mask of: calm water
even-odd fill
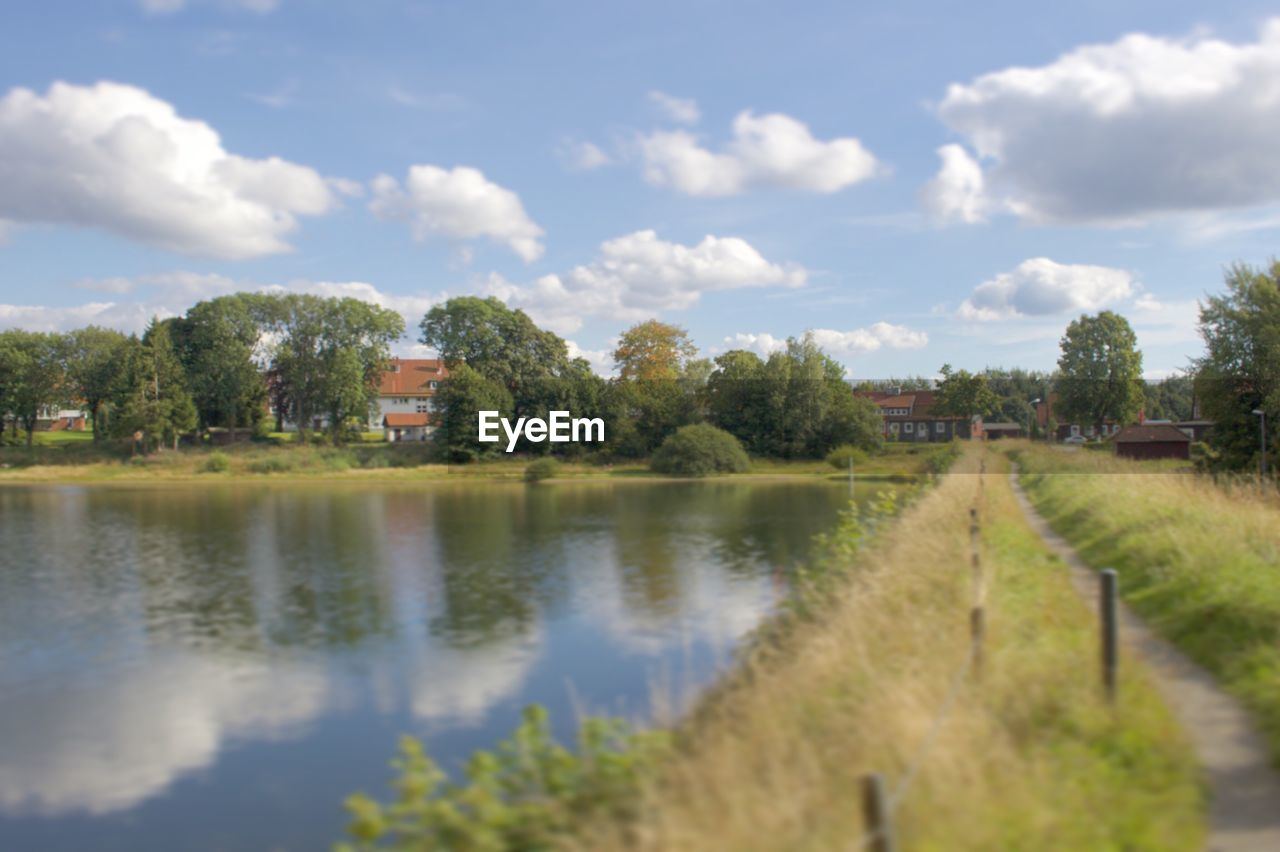
[[[0,850],[316,849],[340,838],[345,816],[339,802],[357,788],[382,796],[399,734],[425,737],[431,754],[450,768],[511,730],[523,704],[548,704],[561,736],[571,735],[574,707],[641,717],[652,712],[654,695],[686,697],[731,661],[733,647],[773,606],[779,593],[775,569],[805,558],[813,534],[829,527],[850,496],[843,483],[592,483],[538,486],[453,483],[406,488],[245,486],[126,490],[77,487],[0,489]]]

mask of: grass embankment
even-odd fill
[[[424,443],[393,444],[367,441],[346,446],[331,447],[282,442],[248,442],[225,447],[170,450],[134,458],[118,443],[93,444],[90,433],[38,433],[36,447],[0,447],[0,482],[87,482],[194,481],[211,482],[268,477],[278,479],[423,480],[460,477],[521,480],[530,458],[502,456],[474,464],[433,464],[432,447]],[[935,469],[948,453],[948,445],[890,445],[858,466],[855,472],[860,479],[913,477]],[[613,462],[563,461],[556,474],[559,478],[598,477],[652,477],[645,459]],[[843,476],[821,460],[753,459],[749,476]]]
[[[1198,849],[1203,843],[1202,804],[1196,766],[1181,732],[1138,665],[1124,668],[1119,713],[1106,705],[1098,685],[1095,619],[1071,588],[1066,573],[1023,520],[1003,475],[1004,460],[990,452],[981,506],[981,552],[987,578],[987,647],[983,678],[964,677],[943,726],[932,727],[968,654],[968,617],[975,593],[970,571],[969,510],[978,494],[979,447],[971,447],[956,468],[859,554],[817,616],[793,624],[777,642],[761,642],[735,678],[715,694],[677,735],[683,747],[647,789],[634,824],[592,826],[579,844],[590,849],[852,849],[862,834],[860,779],[865,772],[883,772],[893,792],[922,750],[927,751],[894,816],[900,843],[908,849]]]
[[[1092,456],[1068,456],[1049,447],[1014,447],[1023,470],[1022,481],[1035,505],[1059,533],[1069,540],[1092,566],[1117,568],[1123,597],[1150,625],[1207,668],[1251,709],[1269,742],[1273,757],[1280,762],[1280,498],[1274,488],[1245,484],[1219,484],[1202,475],[1152,472],[1151,464]]]

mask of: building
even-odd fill
[[[1021,438],[1026,437],[1026,430],[1021,424],[1010,422],[995,422],[991,423],[983,422],[982,427],[983,435],[987,441],[1008,438]]]
[[[1171,423],[1148,424],[1124,427],[1113,438],[1117,456],[1136,459],[1189,459],[1191,438],[1180,429]]]
[[[41,407],[35,427],[35,431],[87,431],[87,414],[81,409],[64,409],[54,406]]]
[[[420,359],[392,358],[380,379],[376,406],[371,412],[367,427],[370,431],[387,429],[385,416],[406,414],[419,415],[429,420],[434,410],[434,397],[440,385],[448,376],[448,370],[440,359]],[[328,417],[316,416],[310,428],[317,431],[328,427]],[[296,431],[297,425],[285,418],[282,425],[285,432]],[[423,425],[428,435],[434,428],[428,423]],[[419,427],[401,426],[402,429]]]
[[[896,388],[892,391],[875,391],[859,393],[876,403],[881,410],[884,436],[887,440],[925,442],[938,442],[959,439],[982,438],[983,430],[981,417],[947,416],[936,416],[931,413],[936,401],[935,391],[902,391]]]
[[[1118,433],[1123,426],[1111,419],[1106,419],[1100,429],[1094,424],[1085,424],[1065,422],[1057,422],[1053,435],[1056,441],[1061,442],[1070,437],[1103,438]],[[1048,434],[1051,421],[1055,421],[1058,416],[1056,410],[1058,396],[1057,392],[1050,392],[1047,399],[1036,403],[1036,421],[1041,434]]]
[[[433,430],[430,424],[430,415],[426,413],[402,413],[392,412],[383,416],[382,425],[385,441],[390,442],[425,441]]]

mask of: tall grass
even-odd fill
[[[952,473],[911,507],[866,550],[842,556],[852,568],[818,612],[756,647],[733,680],[718,691],[676,734],[678,753],[644,790],[635,822],[602,821],[585,827],[572,845],[582,849],[697,850],[855,849],[864,830],[860,814],[860,776],[869,771],[884,772],[893,791],[918,759],[918,768],[894,815],[900,840],[906,849],[1194,849],[1203,843],[1200,793],[1189,747],[1142,671],[1130,665],[1122,675],[1123,712],[1108,707],[1097,685],[1094,618],[1071,589],[1065,573],[1022,519],[1001,472],[1002,459],[992,455],[982,491],[982,557],[988,573],[988,639],[983,678],[956,677],[967,657],[967,623],[974,592],[969,565],[968,511],[978,494],[977,448],[970,448]],[[959,688],[944,725],[935,726],[953,683]]]
[[[1091,565],[1118,569],[1124,598],[1156,629],[1211,671],[1254,712],[1268,740],[1274,757],[1280,760],[1280,503],[1273,488],[1237,481],[1219,482],[1194,474],[1151,473],[1143,463],[1069,456],[1047,447],[1017,450],[1024,472],[1022,480],[1035,504],[1058,532],[1072,542]]]

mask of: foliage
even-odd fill
[[[1208,298],[1201,308],[1199,330],[1205,342],[1205,354],[1196,364],[1195,390],[1204,416],[1216,422],[1210,438],[1215,451],[1214,468],[1221,470],[1248,470],[1257,468],[1260,454],[1259,417],[1251,413],[1255,410],[1265,410],[1269,427],[1280,426],[1280,261],[1275,261],[1265,271],[1238,264],[1226,272],[1227,293]],[[1270,441],[1270,469],[1280,468],[1280,453],[1274,448],[1279,441]]]
[[[682,427],[664,441],[652,457],[650,469],[660,473],[683,476],[703,476],[715,473],[738,473],[747,471],[750,465],[749,460],[739,441],[731,434],[708,424],[694,424]]]
[[[219,451],[215,451],[210,453],[203,466],[202,470],[207,473],[224,473],[230,471],[230,458],[225,452]]]
[[[57,334],[11,330],[0,333],[0,411],[12,412],[16,425],[20,424],[26,433],[27,448],[32,447],[35,428],[41,409],[45,406],[65,401],[67,397],[63,368],[64,340]]]
[[[65,352],[68,393],[83,400],[93,432],[93,441],[100,441],[109,430],[107,419],[110,399],[117,382],[121,359],[128,341],[126,335],[114,330],[93,326],[89,326],[66,334]]]
[[[257,360],[277,297],[258,294],[237,293],[198,303],[183,317],[172,321],[175,346],[187,372],[191,393],[203,427],[222,426],[229,428],[255,425],[262,418],[267,389],[263,375],[264,364]]]
[[[478,441],[478,412],[482,410],[498,411],[501,417],[510,417],[513,406],[511,394],[503,385],[465,364],[454,364],[447,380],[441,384],[436,397],[439,424],[432,439],[450,461],[463,463],[500,452],[504,443],[482,443]]]
[[[633,732],[622,720],[588,718],[580,726],[576,753],[554,742],[545,709],[535,705],[526,708],[515,732],[492,751],[477,751],[467,764],[464,783],[451,783],[425,752],[420,741],[407,737],[401,741],[401,755],[393,764],[398,774],[392,785],[396,793],[392,802],[381,804],[361,794],[352,795],[345,804],[352,817],[348,830],[354,842],[339,849],[356,850],[437,848],[465,852],[550,849],[578,823],[595,818],[626,818],[632,815],[640,785],[669,747],[667,734],[660,732]]]
[[[552,458],[547,457],[535,460],[526,467],[523,477],[526,482],[538,482],[555,477],[560,472],[560,464]]]
[[[1143,411],[1146,419],[1179,421],[1193,419],[1195,402],[1194,377],[1187,375],[1177,375],[1160,381],[1144,382],[1144,392]]]
[[[960,417],[987,416],[997,408],[999,400],[990,386],[987,375],[981,374],[972,374],[965,370],[954,370],[950,364],[944,364],[940,371],[943,377],[938,387],[932,413],[941,416],[956,416]]]
[[[112,402],[111,434],[116,437],[140,436],[140,448],[150,451],[166,445],[177,448],[179,437],[195,428],[197,421],[197,412],[186,387],[186,376],[172,344],[169,325],[153,320],[141,341],[132,336],[124,348]]]
[[[825,458],[826,462],[832,467],[839,471],[848,471],[851,467],[855,469],[868,459],[868,454],[862,449],[850,444],[843,444],[830,451]]]
[[[1103,311],[1095,316],[1084,315],[1070,324],[1061,342],[1062,353],[1058,363],[1060,375],[1055,387],[1058,393],[1057,414],[1064,420],[1093,425],[1099,430],[1108,419],[1121,423],[1131,422],[1137,415],[1143,402],[1142,371],[1142,355],[1137,349],[1135,335],[1127,320],[1112,311]]]
[[[622,333],[613,352],[614,362],[622,381],[656,382],[676,380],[682,373],[686,365],[694,359],[697,351],[685,329],[655,320],[649,320],[633,326]]]

